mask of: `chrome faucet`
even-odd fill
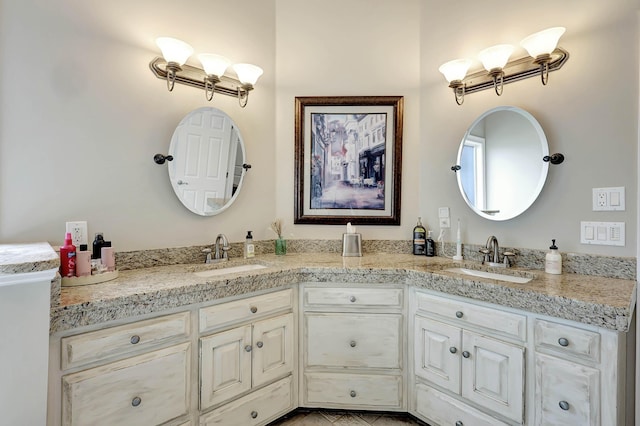
[[[488,239],[485,247],[478,251],[484,255],[482,262],[482,264],[486,264],[493,267],[503,267],[507,268],[510,267],[510,262],[509,258],[517,255],[513,252],[509,251],[505,251],[503,254],[503,263],[500,262],[499,245],[498,241],[496,237],[492,235]]]
[[[499,255],[499,246],[498,241],[496,237],[492,235],[488,239],[485,248],[490,250],[493,255],[493,261],[488,263],[500,264]],[[490,253],[488,253],[484,255],[486,260],[489,254]]]
[[[228,260],[228,253],[227,253],[230,248],[227,237],[223,234],[219,234],[215,241],[214,261],[216,260],[220,261],[221,260]],[[222,246],[219,245],[222,244]]]

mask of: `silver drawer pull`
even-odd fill
[[[566,411],[569,410],[570,406],[568,402],[566,401],[560,401],[559,404],[559,406],[561,409]]]
[[[136,407],[140,405],[141,403],[141,398],[136,396],[136,397],[133,398],[131,403],[133,407]]]
[[[450,347],[449,349],[450,353],[455,354],[457,352],[457,348],[455,347]]]
[[[253,419],[257,418],[258,414],[257,411],[252,411],[250,414]]]
[[[141,338],[137,335],[133,335],[130,340],[131,344],[135,344],[139,343],[140,339]]]
[[[568,339],[562,337],[558,339],[558,344],[561,346],[566,347],[570,344],[569,343]]]
[[[470,357],[470,353],[468,351],[464,351],[463,350],[462,355],[464,358],[468,358]]]
[[[462,318],[463,316],[463,312],[461,311],[457,311],[455,314],[457,318]]]
[[[356,297],[352,295],[352,296],[349,297],[349,301],[353,303],[356,301]]]
[[[256,345],[258,348],[262,348],[263,347],[263,343],[262,341],[258,341],[256,344]]]
[[[251,352],[252,348],[251,345],[246,345],[244,349],[245,349],[246,352]]]
[[[256,306],[254,306],[250,307],[250,309],[251,313],[255,313],[253,314],[257,313],[258,309]]]
[[[355,347],[356,347],[356,341],[352,341],[351,340],[350,345],[352,348]]]
[[[350,396],[352,397],[356,397],[357,395],[356,391],[352,390],[350,392]]]

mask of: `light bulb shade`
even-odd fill
[[[215,54],[199,54],[198,57],[207,75],[222,76],[231,62],[229,59],[223,56]]]
[[[450,83],[453,81],[459,81],[463,80],[472,62],[470,59],[456,59],[443,64],[439,67],[439,71],[445,76],[446,80]]]
[[[246,84],[255,85],[259,77],[263,74],[263,70],[259,67],[251,64],[234,64],[233,68],[242,84]]]
[[[186,62],[193,52],[193,48],[189,44],[177,39],[169,37],[160,37],[156,39],[156,43],[161,50],[164,58],[167,62],[174,62],[181,66]]]
[[[563,27],[553,27],[530,35],[521,41],[521,46],[526,49],[531,57],[536,58],[541,55],[550,54],[554,51],[557,46],[559,39],[564,33],[566,29]]]
[[[478,55],[479,58],[483,64],[484,68],[488,71],[495,69],[502,69],[506,65],[508,61],[510,56],[514,49],[511,45],[502,44],[490,47],[481,51]]]

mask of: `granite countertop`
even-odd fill
[[[51,333],[104,322],[162,311],[192,304],[305,282],[365,283],[373,285],[381,283],[405,283],[413,286],[532,312],[566,319],[624,332],[628,331],[635,303],[636,281],[574,274],[551,275],[539,270],[509,269],[494,272],[534,277],[529,283],[521,284],[478,277],[464,276],[444,270],[450,267],[478,267],[477,262],[457,262],[441,257],[430,258],[405,254],[366,254],[362,257],[344,257],[335,253],[298,253],[284,256],[262,255],[250,260],[239,259],[220,264],[185,264],[120,271],[119,278],[108,282],[84,286],[61,288],[60,305],[51,309]],[[193,272],[238,265],[244,263],[258,263],[267,267],[263,269],[205,278],[197,277]]]
[[[0,274],[16,274],[42,271],[59,268],[59,259],[58,255],[48,243],[30,243],[26,244],[0,244]]]

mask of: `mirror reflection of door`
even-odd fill
[[[201,108],[194,111],[182,120],[174,132],[170,152],[174,159],[170,165],[170,179],[178,196],[189,210],[202,215],[213,215],[230,200],[239,184],[242,173],[236,174],[236,157],[243,154],[238,148],[240,141],[240,135],[232,120],[223,112],[214,108]]]
[[[485,187],[485,157],[484,153],[485,143],[485,139],[477,136],[469,135],[465,140],[462,148],[460,164],[464,164],[465,168],[460,170],[460,174],[461,183],[468,198],[470,203],[482,210],[486,210]]]

